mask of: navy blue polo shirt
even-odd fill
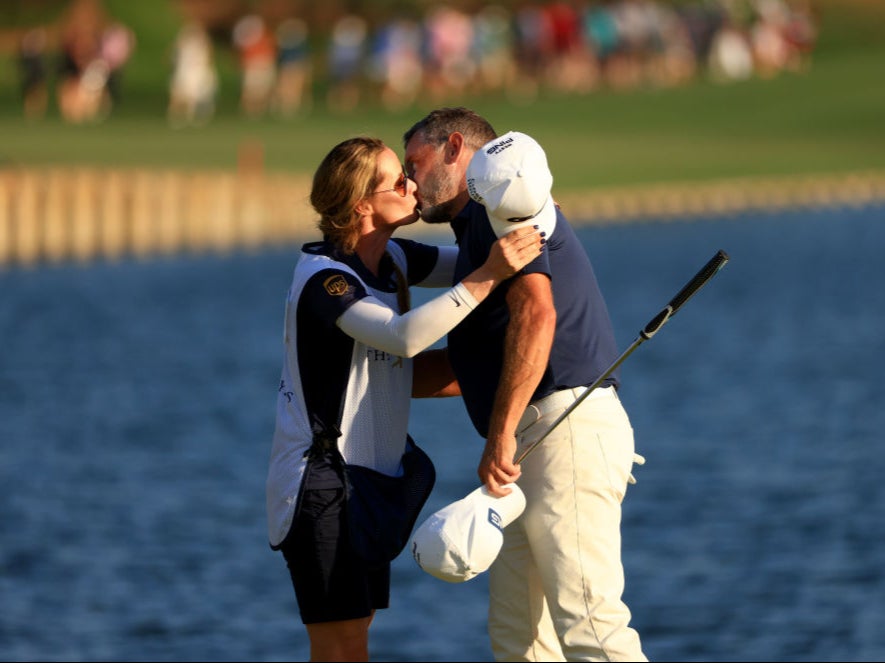
[[[617,358],[618,351],[609,314],[588,255],[561,211],[557,207],[557,223],[544,251],[520,273],[542,273],[550,276],[557,317],[556,328],[549,362],[531,401],[535,401],[560,389],[591,385]],[[465,404],[473,424],[480,435],[486,437],[503,360],[503,346],[509,314],[505,298],[511,281],[507,281],[496,288],[477,308],[448,335],[449,356],[460,385]],[[472,200],[451,223],[460,249],[453,282],[457,283],[485,262],[496,237],[489,223],[484,207]],[[619,385],[617,370],[600,386]]]

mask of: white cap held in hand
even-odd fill
[[[497,557],[503,543],[503,529],[519,517],[525,509],[525,496],[516,484],[506,484],[513,492],[503,497],[492,496],[484,485],[478,488],[465,497],[434,513],[419,526],[414,533],[411,548],[414,559],[425,572],[439,579],[453,583],[464,582],[487,570]]]
[[[469,196],[485,207],[491,224],[498,238],[523,226],[536,225],[550,237],[556,226],[556,209],[551,193],[553,179],[544,150],[533,138],[521,132],[509,132],[485,144],[473,155],[466,174]]]

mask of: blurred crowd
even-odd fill
[[[440,2],[391,15],[381,11],[368,15],[345,12],[319,28],[306,16],[266,17],[257,12],[239,16],[223,37],[197,20],[186,21],[170,46],[167,118],[173,126],[198,125],[209,121],[215,113],[220,87],[216,56],[218,49],[232,49],[239,66],[239,108],[246,117],[289,116],[310,111],[319,95],[331,112],[350,113],[362,103],[379,103],[390,109],[407,107],[420,99],[440,104],[468,95],[501,94],[516,103],[529,103],[541,93],[586,94],[604,88],[617,90],[645,86],[668,87],[682,85],[703,76],[722,82],[774,76],[784,70],[798,71],[808,66],[818,32],[809,0],[687,0],[677,3],[660,0],[552,0],[480,5],[473,12]],[[121,74],[137,43],[133,30],[117,22],[74,21],[62,35],[56,93],[61,115],[73,123],[103,118],[119,99]],[[45,30],[38,28],[23,35],[19,59],[25,113],[39,117],[46,109],[48,68]]]
[[[40,26],[27,30],[21,38],[18,53],[18,62],[23,108],[27,118],[39,118],[45,114],[50,100],[50,79],[54,79],[55,96],[60,114],[67,122],[76,123],[99,120],[107,116],[120,97],[122,72],[136,45],[135,33],[123,23],[113,21],[96,29],[90,24],[73,21],[62,30],[56,55],[51,57],[52,47],[49,28]]]

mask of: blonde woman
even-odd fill
[[[381,508],[382,537],[395,538],[410,529],[433,484],[433,465],[407,434],[410,397],[459,395],[460,391],[442,350],[424,351],[459,323],[497,286],[539,255],[546,241],[536,227],[518,230],[497,241],[485,263],[451,288],[458,248],[438,247],[392,237],[397,228],[414,223],[420,218],[415,182],[408,178],[395,152],[378,139],[358,136],[338,144],[325,156],[314,176],[310,198],[324,239],[303,245],[286,302],[283,367],[277,398],[277,415],[267,483],[269,541],[273,550],[281,550],[289,568],[301,616],[309,637],[311,661],[368,661],[368,632],[375,610],[389,607],[390,561],[401,549],[399,542],[379,560],[373,558],[378,546],[365,545],[354,531]],[[380,481],[413,481],[421,488],[418,500],[376,506],[351,485],[349,472],[354,466]],[[409,310],[408,289],[411,285],[448,288],[421,307]]]

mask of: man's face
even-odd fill
[[[446,159],[447,143],[436,145],[425,142],[422,133],[415,133],[405,147],[404,161],[407,173],[416,183],[418,188],[417,197],[421,210],[421,218],[428,223],[449,223],[464,205],[464,201],[458,199],[459,194],[465,189],[464,176],[456,162]]]

